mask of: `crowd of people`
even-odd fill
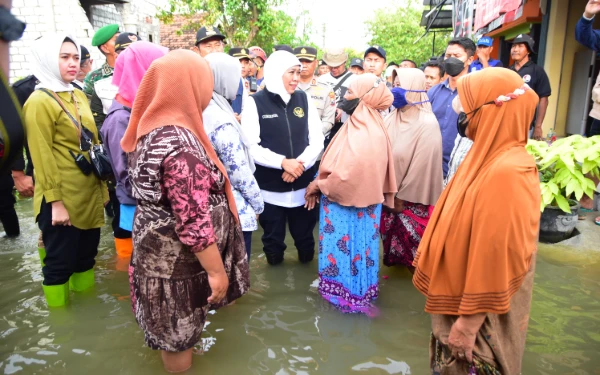
[[[450,39],[443,55],[419,66],[413,61],[389,62],[383,46],[369,46],[362,58],[349,58],[343,48],[329,48],[319,61],[316,47],[277,45],[269,56],[260,46],[233,46],[225,53],[226,38],[216,26],[202,26],[191,49],[170,51],[110,24],[98,30],[91,41],[107,60],[99,69],[91,71],[90,51],[69,34],[48,34],[35,41],[31,56],[32,75],[14,84],[27,132],[27,165],[20,159],[2,186],[15,184],[22,196],[33,196],[34,217],[41,231],[38,251],[43,265],[43,292],[50,307],[67,305],[71,291],[82,291],[94,285],[94,264],[106,212],[110,214],[117,255],[131,258],[128,268],[133,312],[150,348],[160,350],[166,371],[181,372],[191,367],[193,346],[200,340],[208,310],[229,305],[248,292],[252,234],[261,225],[265,261],[274,266],[284,262],[286,231],[292,235],[300,263],[310,263],[317,252],[320,296],[344,312],[377,315],[380,255],[385,266],[402,266],[414,273],[413,284],[426,298],[425,311],[431,314],[433,332],[430,348],[432,374],[519,374],[532,292],[539,221],[540,192],[537,168],[524,148],[530,136],[539,140],[551,86],[543,69],[532,62],[534,40],[524,33],[513,40],[511,55],[515,63],[507,69],[491,57],[493,39]],[[591,46],[600,45],[589,24],[599,7],[583,18],[577,34]],[[18,219],[5,209],[0,216],[8,236],[19,234]]]

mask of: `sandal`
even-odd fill
[[[594,222],[596,225],[600,226],[600,217],[596,217],[594,221]]]

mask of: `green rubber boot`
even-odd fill
[[[38,253],[40,258],[40,262],[43,268],[45,266],[44,259],[45,261],[46,253],[45,248],[39,247],[38,249]]]
[[[90,269],[90,270],[78,273],[73,273],[69,281],[70,288],[72,291],[79,292],[86,290],[94,285],[94,268]]]
[[[48,286],[42,284],[43,289],[46,299],[47,303],[49,307],[58,307],[66,305],[69,299],[69,283],[65,283],[61,285],[54,285]]]

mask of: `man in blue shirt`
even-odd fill
[[[469,72],[472,72],[484,69],[490,67],[503,67],[503,63],[499,60],[491,59],[490,56],[493,50],[493,38],[485,36],[479,39],[477,43],[477,51],[476,49],[477,58],[470,66]]]
[[[470,65],[473,62],[476,49],[475,43],[469,38],[462,37],[449,40],[443,63],[444,69],[450,78],[431,88],[428,92],[433,111],[439,123],[442,136],[443,150],[443,170],[445,179],[448,172],[448,165],[455,141],[458,134],[457,127],[458,114],[452,109],[452,101],[458,95],[457,86],[458,79],[468,73]]]

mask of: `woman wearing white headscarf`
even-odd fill
[[[33,73],[40,83],[24,105],[24,116],[28,142],[35,171],[34,216],[41,230],[46,252],[40,251],[43,264],[43,289],[49,306],[62,306],[68,301],[69,290],[81,291],[94,285],[94,267],[100,236],[100,229],[104,224],[104,213],[103,204],[109,200],[106,185],[91,172],[91,166],[88,151],[90,145],[81,138],[84,131],[94,143],[98,143],[98,133],[85,94],[71,85],[79,70],[80,48],[74,37],[64,34],[49,34],[37,40],[32,48],[33,63],[32,68]]]
[[[204,128],[219,158],[225,167],[232,186],[244,237],[247,255],[250,260],[252,232],[258,229],[257,216],[264,211],[264,202],[257,182],[253,175],[256,168],[249,151],[249,143],[236,119],[230,102],[235,99],[241,75],[241,67],[238,59],[221,52],[208,54],[205,58],[209,63],[213,74],[214,82],[213,96],[208,106],[203,112]]]
[[[322,150],[324,138],[321,129],[321,123],[316,107],[310,103],[305,93],[297,88],[301,67],[300,61],[291,53],[284,51],[275,51],[264,64],[265,75],[264,79],[265,89],[248,98],[242,116],[242,128],[249,141],[251,154],[256,165],[255,176],[261,190],[265,203],[265,209],[259,218],[259,222],[264,231],[262,239],[263,247],[268,263],[274,265],[282,262],[285,249],[286,222],[289,222],[289,228],[297,249],[300,262],[305,263],[310,262],[314,256],[315,241],[313,231],[317,222],[317,211],[305,208],[305,192],[308,185],[313,179],[316,173],[315,163]]]

